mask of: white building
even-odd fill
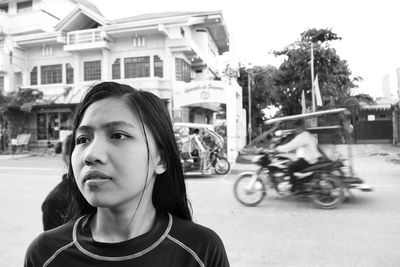
[[[93,84],[101,80],[110,80],[131,85],[136,88],[150,91],[164,99],[174,121],[204,123],[214,123],[215,113],[221,105],[226,106],[227,145],[229,157],[233,159],[238,146],[242,146],[245,139],[245,125],[242,106],[242,92],[235,80],[221,79],[217,66],[218,56],[229,50],[229,37],[221,12],[175,12],[155,14],[148,14],[108,21],[93,4],[85,0],[0,0],[0,91],[7,93],[15,90],[31,88],[41,90],[48,101],[44,104],[34,106],[29,115],[18,116],[24,123],[15,124],[10,130],[13,138],[22,131],[31,133],[31,145],[43,144],[61,139],[66,131],[70,130],[73,111],[85,91]]]

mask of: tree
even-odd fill
[[[6,107],[11,108],[17,108],[21,110],[21,111],[30,112],[31,109],[33,105],[43,100],[43,92],[37,89],[33,89],[29,88],[28,89],[24,89],[12,92],[7,96],[8,100]]]
[[[276,97],[275,90],[273,90],[274,84],[274,76],[276,75],[277,69],[270,65],[267,66],[255,66],[251,68],[246,68],[242,66],[239,69],[239,73],[238,84],[242,87],[243,95],[243,107],[247,112],[247,121],[249,121],[248,114],[249,97],[248,92],[248,86],[249,82],[251,82],[251,95],[252,131],[256,136],[257,130],[264,120],[264,115],[262,110],[266,108],[269,105],[274,105]],[[252,77],[252,81],[250,81],[248,74]]]
[[[323,102],[323,106],[329,108],[340,105],[350,94],[351,89],[357,87],[355,83],[362,79],[359,77],[350,78],[352,74],[346,61],[341,59],[334,48],[330,46],[330,42],[341,39],[337,34],[328,29],[309,29],[301,34],[300,40],[279,51],[272,52],[276,56],[286,56],[285,60],[280,66],[274,78],[274,81],[277,99],[277,104],[282,106],[282,113],[286,115],[298,114],[301,113],[301,94],[304,89],[306,97],[306,102],[310,107],[312,102],[311,97],[311,66],[310,62],[311,58],[311,43],[313,43],[314,67],[314,75],[318,75],[320,89]]]
[[[358,103],[363,103],[368,105],[372,105],[376,103],[372,97],[370,95],[366,94],[358,94],[353,96],[360,102]]]
[[[5,150],[7,146],[6,141],[10,132],[8,128],[13,126],[9,125],[13,123],[13,119],[9,119],[10,115],[23,112],[30,112],[33,106],[37,103],[43,103],[43,92],[36,89],[32,89],[21,89],[17,91],[12,92],[6,95],[0,93],[0,124],[1,142],[0,146],[1,150]],[[7,135],[3,133],[7,133]]]

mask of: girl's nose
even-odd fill
[[[86,147],[83,158],[85,165],[101,164],[105,163],[107,158],[105,157],[107,156],[105,142],[99,137],[95,137],[87,147]]]

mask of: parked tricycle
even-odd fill
[[[230,168],[230,164],[222,152],[224,143],[224,139],[215,130],[215,126],[207,124],[185,123],[174,123],[174,127],[175,135],[180,152],[181,160],[184,172],[199,172],[204,175],[207,174],[225,174],[229,172]]]

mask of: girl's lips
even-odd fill
[[[84,184],[89,181],[93,182],[98,181],[107,180],[111,180],[112,178],[104,173],[100,171],[95,170],[93,171],[89,171],[85,174],[83,179],[82,182]]]

